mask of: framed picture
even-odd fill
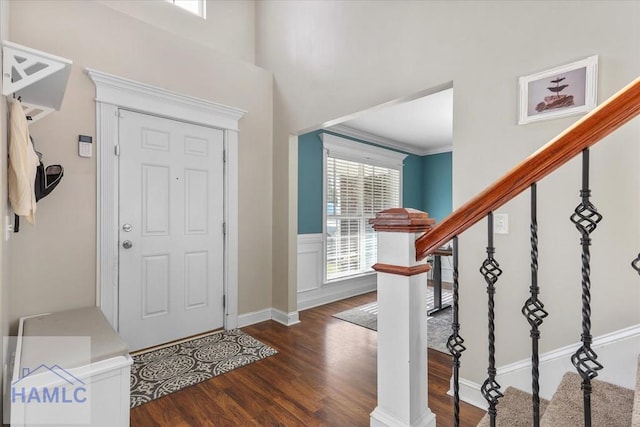
[[[597,68],[598,56],[594,55],[585,59],[519,78],[519,117],[518,124],[524,124],[554,118],[564,117],[588,112],[595,108],[597,100]]]

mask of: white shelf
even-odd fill
[[[72,64],[70,60],[7,41],[2,42],[3,52],[2,94],[6,96],[13,94],[21,99],[26,114],[32,117],[31,124],[55,110],[60,110]]]

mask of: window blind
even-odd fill
[[[326,280],[333,280],[370,271],[377,258],[377,235],[368,222],[379,211],[400,205],[400,170],[378,166],[327,156],[326,207]]]

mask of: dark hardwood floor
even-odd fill
[[[369,426],[369,415],[376,405],[376,332],[332,317],[333,314],[376,300],[376,293],[371,293],[300,312],[300,324],[289,327],[270,321],[242,328],[247,333],[278,350],[276,355],[143,405],[131,410],[131,427],[154,426],[335,426]],[[452,400],[448,395],[451,360],[449,355],[429,349],[429,406],[436,415],[438,427],[453,426],[452,413]],[[484,411],[470,405],[461,403],[461,426],[475,426],[484,415]]]

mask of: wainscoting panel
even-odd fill
[[[323,267],[323,248],[322,233],[318,234],[308,234],[298,235],[297,258],[297,293],[308,291],[320,288],[322,283]]]
[[[297,293],[297,310],[302,310],[376,290],[377,284],[377,276],[374,272],[347,279],[323,284],[323,247],[322,234],[306,234],[298,236]]]

